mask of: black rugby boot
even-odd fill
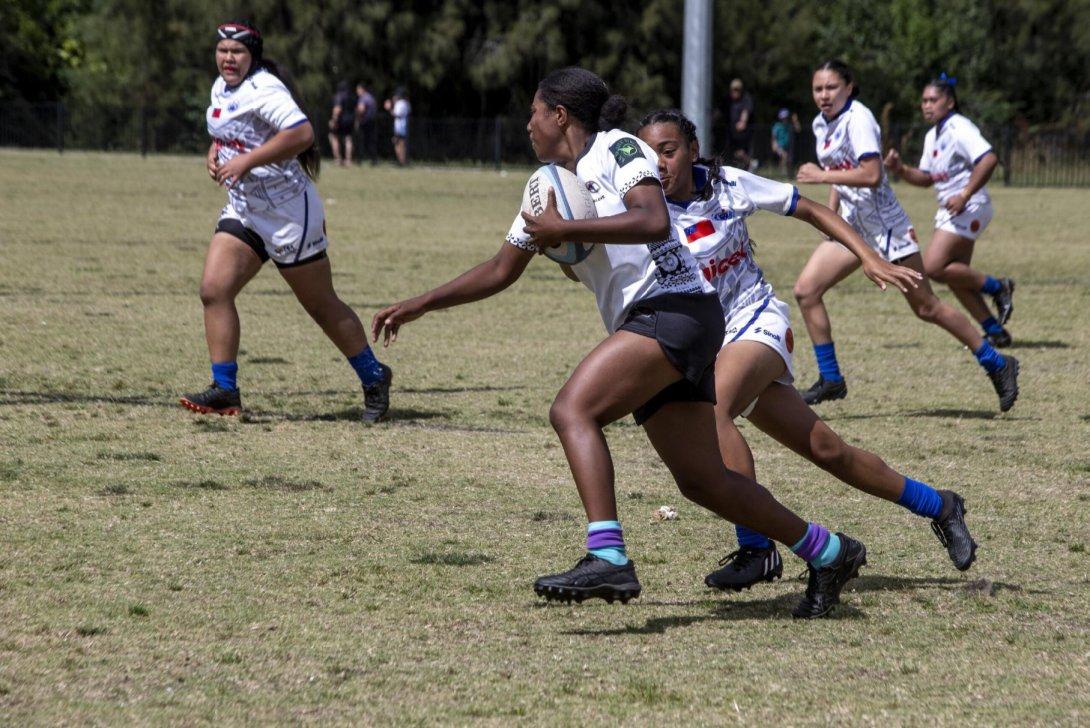
[[[800,391],[803,399],[808,405],[813,405],[824,401],[831,400],[841,399],[845,397],[847,393],[846,380],[842,379],[838,382],[832,382],[819,375],[818,379],[809,389]]]
[[[1019,395],[1018,379],[1020,368],[1019,361],[1011,355],[1004,355],[1006,363],[1004,367],[996,371],[988,373],[1000,401],[1000,410],[1004,412],[1009,411],[1013,406]]]
[[[190,394],[185,394],[180,397],[179,402],[182,406],[192,411],[203,414],[236,415],[241,413],[240,391],[236,389],[232,390],[221,388],[214,381],[207,389],[201,392]]]
[[[1003,327],[998,333],[985,333],[983,338],[990,343],[993,347],[997,349],[1005,348],[1011,345],[1013,340],[1009,332]]]
[[[782,576],[783,566],[782,560],[774,544],[768,548],[742,547],[732,552],[719,561],[721,568],[708,574],[705,578],[705,584],[710,588],[739,591],[750,588],[754,585],[764,581],[772,582]]]
[[[992,295],[997,312],[996,318],[1001,325],[1005,325],[1011,318],[1013,311],[1013,295],[1015,288],[1015,284],[1014,280],[1008,277],[999,279],[1001,287],[999,291]]]
[[[537,594],[548,600],[580,603],[589,598],[600,598],[610,603],[618,599],[625,604],[631,599],[640,595],[642,588],[637,578],[633,562],[629,560],[625,565],[618,566],[587,552],[570,571],[541,577],[534,582],[534,589]]]
[[[942,497],[943,505],[940,514],[931,524],[932,529],[939,540],[946,548],[951,560],[959,571],[967,571],[974,561],[977,545],[972,538],[964,519],[966,511],[963,498],[953,491],[943,490],[939,492]]]
[[[390,404],[390,388],[392,381],[392,370],[389,366],[380,363],[383,373],[383,378],[374,384],[363,387],[364,395],[364,408],[361,418],[364,423],[371,424],[379,422],[386,417]]]
[[[828,566],[818,569],[808,563],[809,578],[806,593],[792,613],[795,618],[809,619],[822,617],[828,614],[839,601],[840,594],[847,581],[858,576],[859,568],[866,564],[866,548],[862,543],[837,532],[836,536],[841,539],[841,550],[834,562]]]

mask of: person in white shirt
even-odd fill
[[[812,95],[820,112],[813,122],[819,166],[810,162],[799,167],[797,182],[831,184],[830,204],[883,258],[921,272],[925,271],[911,222],[895,196],[884,171],[881,156],[880,130],[872,113],[856,99],[859,91],[849,66],[835,59],[818,66],[812,78]],[[817,246],[798,278],[794,290],[814,349],[820,376],[802,395],[808,404],[846,397],[847,387],[837,359],[830,320],[823,299],[824,293],[859,267],[859,260],[838,242],[826,240]],[[972,352],[989,377],[998,397],[1001,412],[1009,410],[1017,399],[1019,363],[1014,357],[1001,355],[977,331],[966,316],[937,297],[925,278],[917,288],[909,288],[904,297],[918,318],[943,328]]]
[[[939,205],[936,215],[934,233],[924,257],[925,270],[930,278],[947,284],[972,317],[979,322],[987,339],[998,349],[1010,345],[1013,339],[1004,327],[1013,312],[1014,280],[1008,277],[994,277],[971,267],[975,242],[987,227],[993,216],[992,204],[986,185],[998,163],[998,157],[975,125],[959,112],[955,79],[943,73],[923,87],[921,106],[924,119],[933,125],[926,133],[922,156],[918,167],[914,168],[904,164],[897,150],[891,148],[885,160],[887,168],[911,184],[923,187],[934,186]],[[992,297],[996,307],[994,315],[985,302],[984,293]]]
[[[404,87],[398,87],[395,91],[392,98],[388,99],[384,102],[384,108],[393,116],[393,135],[392,140],[398,165],[405,166],[408,162],[409,116],[411,112],[411,107]]]
[[[753,455],[735,420],[740,415],[778,441],[858,490],[901,505],[936,524],[956,568],[966,570],[975,558],[975,545],[964,522],[964,502],[956,492],[937,490],[892,470],[879,456],[844,442],[804,401],[793,385],[792,362],[794,343],[788,306],[779,300],[756,261],[746,219],[762,210],[797,218],[846,246],[860,261],[866,276],[884,289],[888,283],[903,291],[923,278],[919,272],[884,261],[851,226],[830,209],[799,195],[798,188],[700,158],[695,125],[678,110],[664,109],[648,114],[637,133],[657,154],[660,175],[677,234],[693,254],[704,276],[716,287],[726,322],[725,338],[715,364],[716,399],[715,414],[721,455],[726,467],[756,479]],[[739,548],[723,559],[722,567],[706,576],[707,585],[724,590],[740,590],[782,576],[782,561],[773,542],[762,534],[736,525]]]
[[[364,421],[370,423],[383,419],[389,407],[390,368],[377,360],[367,342],[366,331],[356,314],[338,297],[333,288],[323,206],[313,181],[320,168],[313,127],[299,106],[282,70],[264,56],[261,33],[247,20],[218,26],[215,56],[219,77],[213,85],[205,123],[213,140],[207,155],[207,171],[213,180],[226,188],[229,195],[208,248],[200,288],[213,382],[206,390],[181,396],[180,403],[192,411],[225,415],[241,413],[241,398],[237,383],[240,322],[234,299],[270,258],[301,304],[348,360],[364,386]]]
[[[537,158],[575,173],[593,195],[598,218],[565,220],[552,196],[540,216],[523,212],[515,218],[505,242],[493,258],[433,290],[382,309],[372,320],[372,336],[394,341],[401,326],[431,311],[479,300],[498,293],[516,281],[540,249],[572,240],[595,245],[587,257],[570,267],[575,277],[594,293],[608,336],[579,364],[554,401],[549,418],[559,436],[588,518],[587,553],[571,570],[537,579],[534,591],[549,600],[578,601],[593,597],[625,601],[642,591],[617,518],[613,465],[602,428],[632,412],[686,497],[725,518],[760,531],[785,544],[808,562],[812,583],[794,613],[800,618],[821,617],[833,607],[843,586],[865,562],[865,547],[855,540],[798,518],[753,480],[727,470],[719,457],[714,418],[714,360],[724,338],[724,314],[713,289],[673,230],[658,175],[655,153],[638,139],[618,129],[627,107],[595,74],[577,67],[550,72],[538,85],[527,129]]]

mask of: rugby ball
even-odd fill
[[[556,205],[561,216],[568,220],[597,218],[596,209],[589,191],[576,175],[554,164],[549,164],[541,167],[531,176],[524,190],[522,209],[530,214],[541,215],[548,201],[548,193],[550,189],[554,190]],[[574,242],[563,242],[543,250],[544,255],[555,262],[567,265],[574,265],[582,261],[592,252],[594,245]]]

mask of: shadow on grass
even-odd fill
[[[822,419],[828,422],[838,421],[859,420],[907,417],[924,418],[994,420],[1002,414],[1003,421],[1021,420],[1028,421],[1040,421],[1040,417],[1018,416],[991,410],[976,410],[953,408],[929,408],[919,410],[895,411],[861,414],[850,414],[823,416]]]
[[[1022,340],[1016,339],[1010,344],[1009,348],[1014,349],[1068,349],[1072,348],[1070,344],[1064,341],[1050,340]]]

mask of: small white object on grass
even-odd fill
[[[678,512],[673,506],[663,505],[653,512],[654,518],[658,520],[676,520],[678,517]]]

